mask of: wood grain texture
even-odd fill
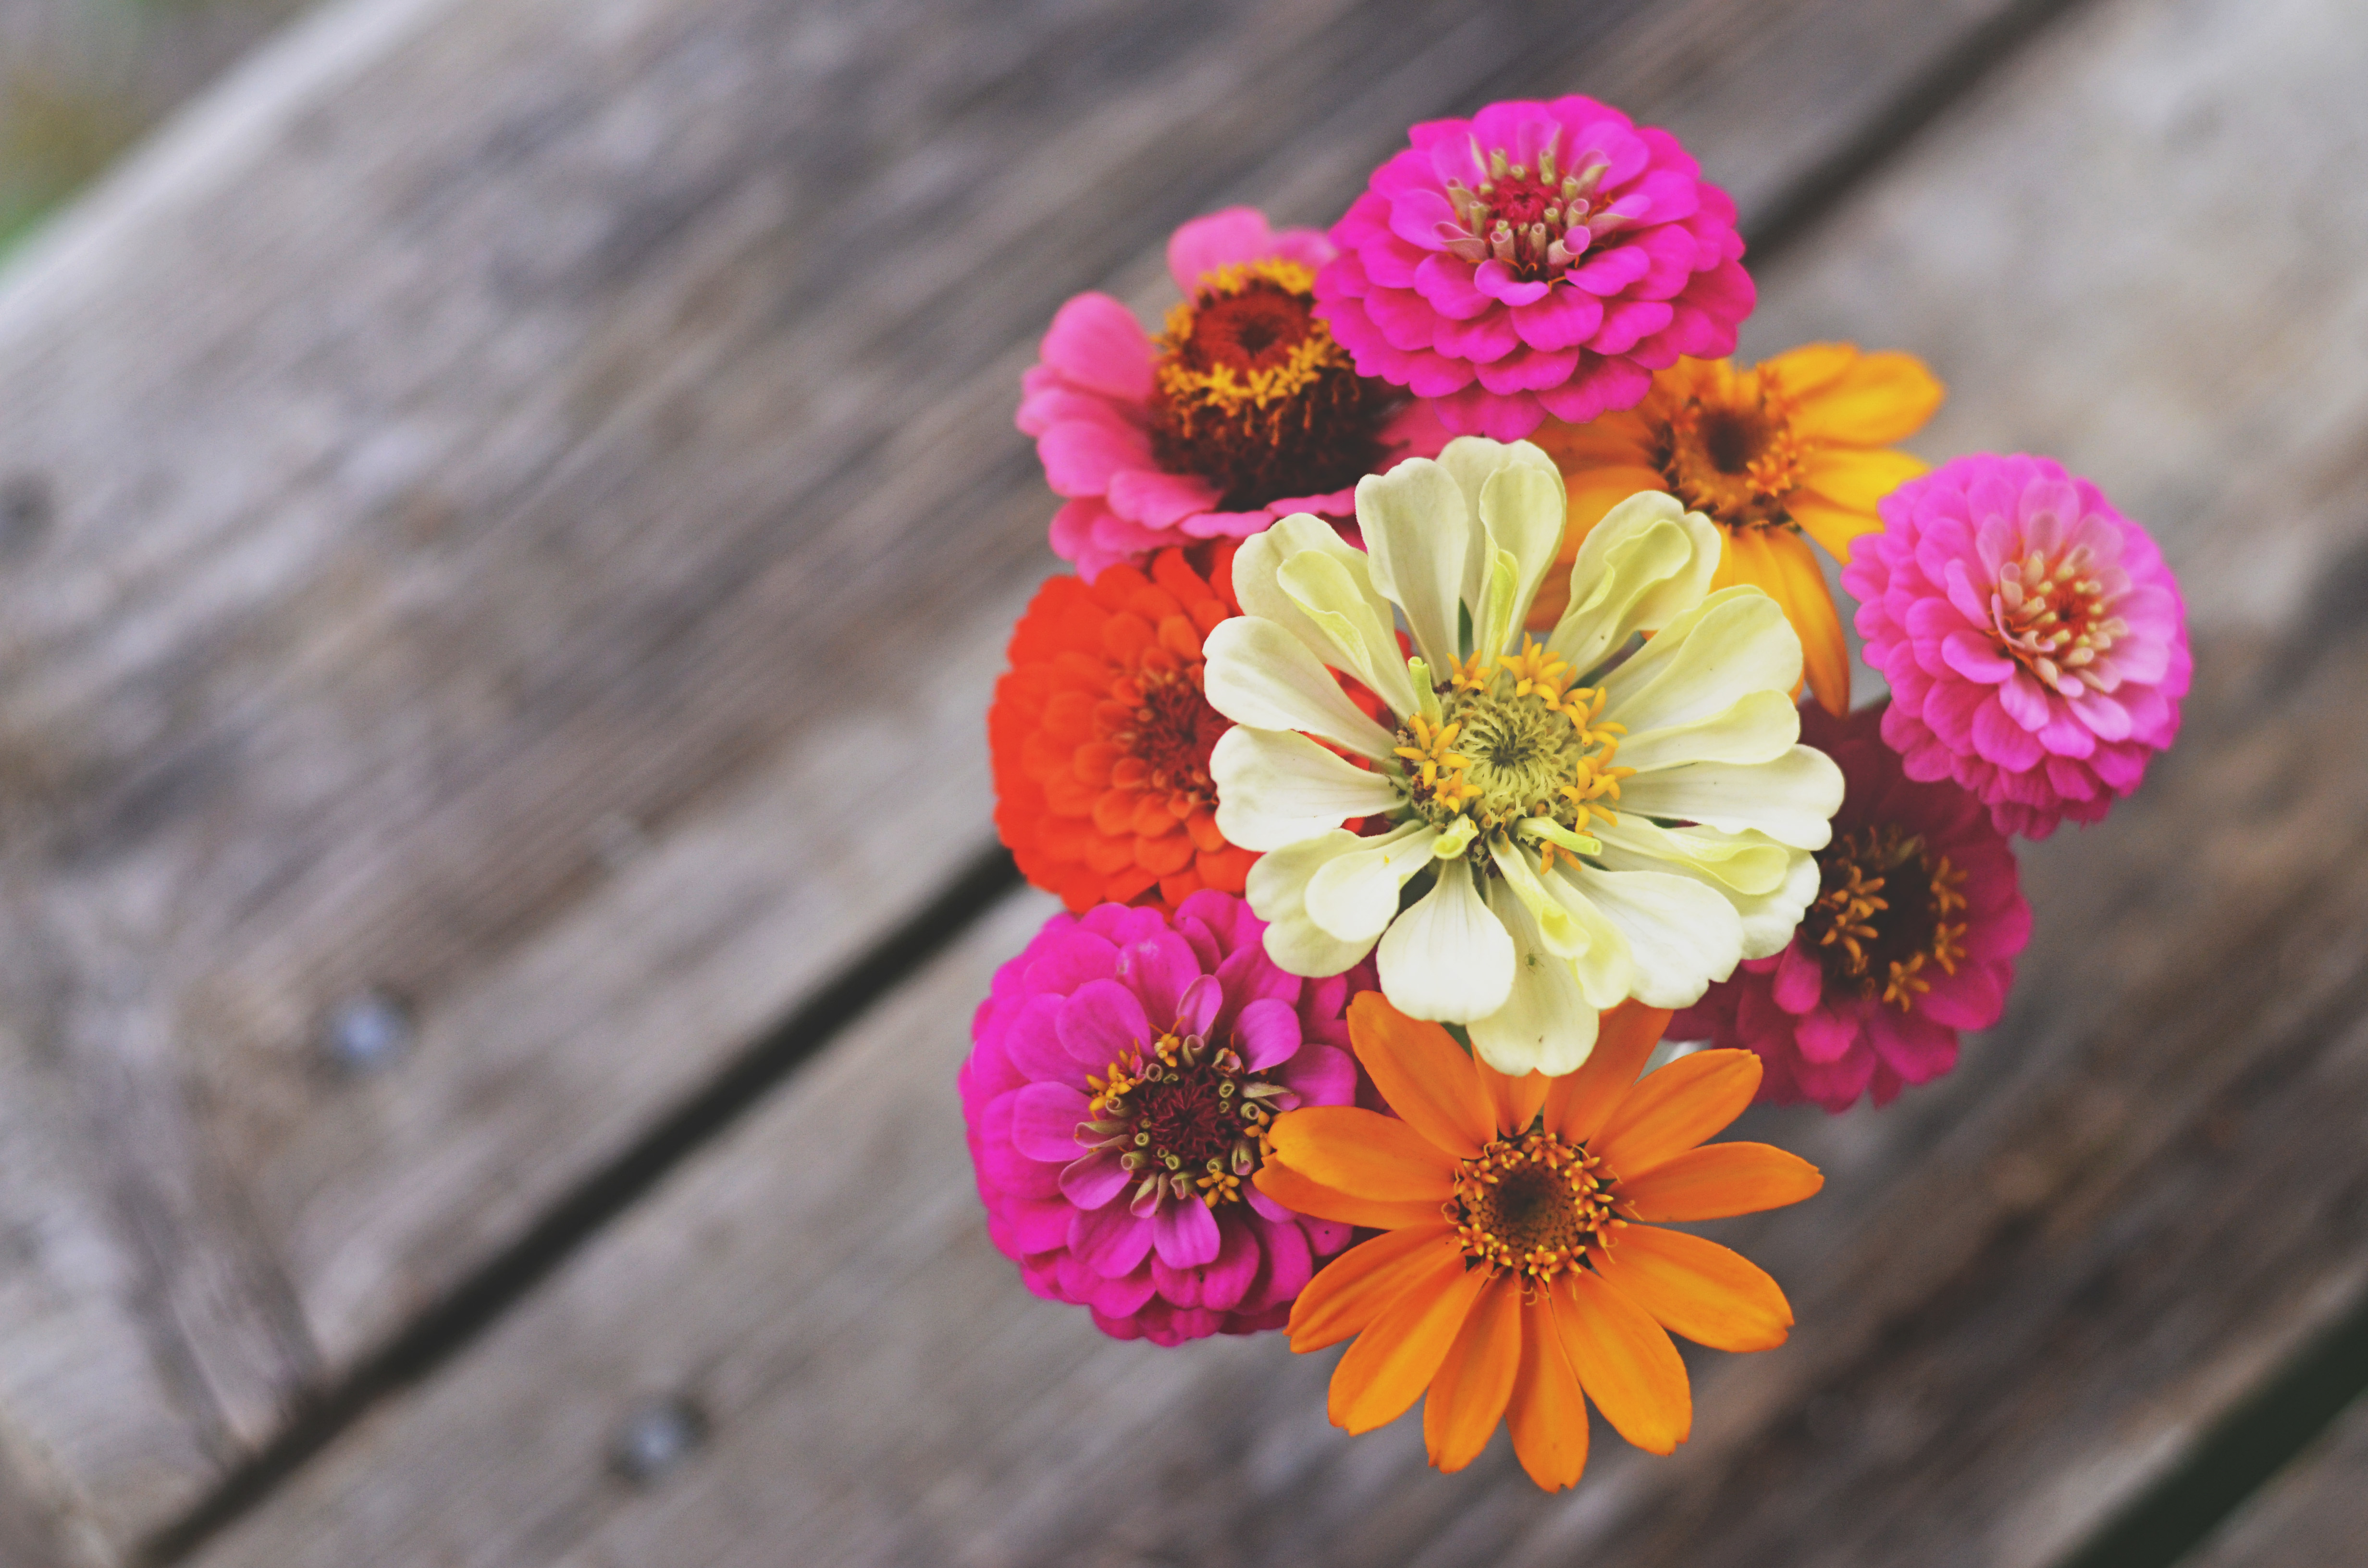
[[[2294,1462],[2184,1563],[2181,1568],[2353,1568],[2368,1550],[2368,1403],[2355,1404],[2317,1444]]]
[[[21,1264],[0,1281],[0,1405],[84,1534],[120,1546],[181,1515],[315,1393],[446,1295],[944,884],[988,835],[978,717],[1019,599],[1043,571],[1047,498],[1008,417],[1027,347],[1065,294],[1099,283],[1156,304],[1160,244],[1176,221],[1235,199],[1321,222],[1412,120],[1507,94],[1584,85],[1672,120],[1710,157],[1736,143],[1748,203],[1778,202],[1787,173],[1837,149],[2005,4],[1893,7],[1879,37],[1839,0],[1469,8],[1418,0],[1188,6],[354,0],[311,17],[41,238],[0,290],[0,471],[1,1112],[10,1119],[0,1223]],[[326,1071],[317,1043],[327,1014],[372,988],[409,1005],[418,1038],[401,1066],[361,1080]],[[1782,158],[1748,134],[1713,81],[1788,125]],[[1856,66],[1838,81],[1796,69],[1818,41]]]
[[[829,1098],[851,1125],[863,1084],[957,1059],[960,1021],[930,995],[974,995],[994,944],[915,987],[608,1236],[416,1395],[390,1403],[200,1557],[208,1568],[340,1562],[765,1563],[792,1541],[815,1562],[1510,1563],[2030,1565],[2057,1562],[2277,1365],[2368,1297],[2368,1197],[2355,1152],[2368,1108],[2367,790],[2362,785],[2368,554],[2338,496],[2360,482],[2368,385],[2341,338],[2296,337],[2282,375],[2238,375],[2273,304],[2229,296],[2226,321],[2197,320],[2192,301],[2228,276],[2284,278],[2331,323],[2358,321],[2368,286],[2330,258],[2360,251],[2368,211],[2318,202],[2346,165],[2367,33],[2337,0],[2280,0],[2272,26],[2233,0],[2118,0],[2072,17],[1762,278],[1765,346],[1837,330],[1930,353],[1958,391],[1932,447],[2043,445],[2101,479],[2163,537],[2195,595],[2202,674],[2180,745],[2110,823],[2032,847],[2024,867],[2041,926],[2010,1015],[1952,1078],[1881,1116],[1760,1112],[1741,1131],[1808,1152],[1831,1177],[1815,1203],[1718,1232],[1768,1266],[1792,1294],[1802,1326],[1780,1352],[1698,1361],[1696,1437],[1672,1460],[1628,1454],[1599,1426],[1592,1473],[1570,1496],[1536,1494],[1499,1444],[1463,1476],[1427,1473],[1412,1422],[1350,1442],[1323,1425],[1327,1356],[1295,1359],[1273,1338],[1168,1353],[1099,1341],[1075,1313],[1031,1301],[974,1230],[945,1102],[904,1098],[872,1133],[909,1165],[860,1203],[785,1142]],[[711,1415],[708,1450],[645,1494],[597,1474],[608,1431],[633,1397],[681,1390]],[[2317,226],[2228,225],[2182,245],[2188,212],[2309,210]],[[2123,396],[2156,412],[2191,410],[2179,443],[2111,408]],[[2144,283],[2095,264],[2102,234],[2148,259]],[[2321,477],[2272,519],[2259,504],[2300,472]]]

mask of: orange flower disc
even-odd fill
[[[1202,639],[1219,621],[1239,613],[1231,592],[1232,542],[1158,551],[1144,570],[1118,564],[1090,581],[1060,575],[1046,582],[1017,625],[988,717],[998,833],[1030,881],[1061,896],[1072,911],[1156,897],[1172,907],[1204,887],[1238,894],[1255,855],[1228,844],[1215,827],[1208,757],[1229,723],[1202,697]]]

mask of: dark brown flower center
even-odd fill
[[[1111,1062],[1101,1076],[1089,1076],[1091,1119],[1078,1127],[1078,1141],[1088,1148],[1114,1148],[1129,1175],[1140,1177],[1136,1199],[1200,1197],[1212,1207],[1240,1199],[1242,1186],[1260,1165],[1281,1086],[1247,1069],[1235,1049],[1170,1030],[1145,1051]]]
[[[1617,1184],[1597,1157],[1551,1133],[1536,1131],[1492,1141],[1474,1157],[1461,1162],[1447,1211],[1470,1266],[1513,1270],[1533,1284],[1549,1284],[1558,1274],[1581,1267],[1590,1249],[1610,1245],[1610,1233],[1623,1222],[1617,1215]]]
[[[1853,830],[1838,837],[1817,856],[1822,874],[1820,896],[1804,915],[1801,929],[1816,945],[1827,982],[1868,999],[1879,998],[1906,1011],[1930,985],[1930,969],[1952,974],[1964,955],[1963,912],[1964,870],[1894,824]]]

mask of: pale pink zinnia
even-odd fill
[[[991,1238],[1039,1296],[1089,1306],[1095,1324],[1111,1335],[1170,1345],[1216,1333],[1242,1334],[1281,1325],[1315,1264],[1350,1240],[1348,1226],[1297,1216],[1254,1186],[1272,1116],[1299,1106],[1351,1104],[1360,1086],[1344,1016],[1353,980],[1371,989],[1372,972],[1306,981],[1278,969],[1263,951],[1264,926],[1237,897],[1206,890],[1185,900],[1171,921],[1156,908],[1102,904],[1081,915],[1054,915],[1023,953],[1002,967],[973,1022],[973,1048],[959,1076],[968,1138]]]
[[[1765,1065],[1759,1098],[1783,1105],[1808,1099],[1838,1113],[1871,1092],[1876,1106],[1886,1105],[1907,1085],[1927,1083],[1954,1068],[1961,1031],[1987,1028],[2001,1014],[2032,924],[2011,849],[1978,801],[1952,781],[1915,782],[1903,774],[1899,756],[1880,739],[1881,709],[1867,709],[1838,720],[1813,703],[1802,711],[1801,741],[1831,756],[1844,773],[1847,792],[1827,846],[1817,853],[1821,889],[1782,954],[1747,961],[1670,1023],[1668,1034],[1755,1051]]]
[[[1429,411],[1384,384],[1361,378],[1313,307],[1315,270],[1333,255],[1330,244],[1315,230],[1272,231],[1257,210],[1237,207],[1182,225],[1169,243],[1169,270],[1184,297],[1155,338],[1117,299],[1099,292],[1077,295],[1061,308],[1041,347],[1041,362],[1025,373],[1018,426],[1036,439],[1050,487],[1068,499],[1052,523],[1052,548],[1090,579],[1107,566],[1164,547],[1219,537],[1246,537],[1294,512],[1350,517],[1356,480],[1408,456],[1434,456],[1448,437]]]
[[[1861,602],[1856,619],[1869,662],[1893,688],[1882,732],[1915,780],[1952,778],[1985,801],[2001,831],[2044,838],[2063,818],[2093,823],[2137,786],[2152,756],[2174,739],[2192,669],[2179,586],[2151,538],[2115,510],[2095,485],[2042,457],[1964,456],[1900,487],[1879,504],[1884,530],[1858,539],[1841,581]]]
[[[1699,177],[1699,166],[1672,135],[1584,97],[1492,104],[1472,119],[1419,123],[1330,233],[1342,253],[1317,278],[1317,300],[1359,369],[1433,401],[1448,430],[1510,441],[1527,435],[1548,415],[1575,425],[1635,404],[1650,387],[1650,372],[1686,356],[1713,358],[1734,352],[1737,325],[1756,301],[1730,198]]]

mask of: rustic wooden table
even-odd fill
[[[2353,0],[340,0],[270,46],[14,261],[0,289],[0,1551],[8,1564],[1450,1564],[2351,1568],[2368,1559],[2368,1415],[2336,1415],[2368,1371],[2368,18]],[[1755,1113],[1753,1131],[1817,1159],[1831,1183],[1800,1210],[1721,1226],[1783,1281],[1801,1327],[1782,1351],[1700,1363],[1695,1439],[1669,1460],[1600,1442],[1578,1491],[1542,1497],[1498,1445],[1461,1476],[1429,1473],[1412,1422],[1352,1443],[1324,1424],[1329,1355],[1295,1359],[1277,1335],[1171,1351],[1115,1343],[1025,1291],[983,1235],[951,1085],[986,977],[1049,910],[993,850],[981,716],[1010,622],[1045,574],[1049,497],[1009,415],[1034,337],[1066,294],[1104,286],[1154,309],[1168,228],[1233,200],[1322,222],[1414,119],[1574,89],[1674,127],[1742,204],[1762,294],[1747,354],[1830,335],[1924,354],[1952,388],[1924,450],[2042,449],[2097,478],[2161,538],[2189,587],[2201,674],[2181,743],[2113,820],[2025,853],[2040,931],[2010,1012],[1951,1079],[1884,1114]]]

